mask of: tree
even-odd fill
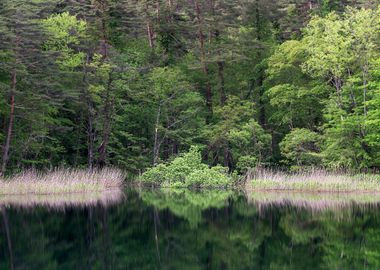
[[[305,129],[293,129],[290,133],[285,136],[284,140],[280,143],[280,147],[282,155],[286,158],[286,162],[290,163],[295,169],[304,166],[316,166],[320,165],[321,159],[320,154],[319,156],[320,151],[321,137],[318,133]]]

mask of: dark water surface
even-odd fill
[[[23,208],[10,206],[1,208],[0,225],[0,269],[179,269],[380,269],[380,212],[375,206],[364,208],[355,204],[341,209],[314,211],[286,204],[259,206],[252,202],[242,193],[230,191],[209,191],[201,192],[179,191],[138,191],[127,190],[125,199],[119,204],[108,207],[101,206],[68,208],[56,210],[43,207]]]

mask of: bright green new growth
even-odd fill
[[[198,147],[193,146],[188,153],[186,153],[176,158],[171,162],[167,164],[161,164],[148,170],[140,177],[140,181],[147,184],[158,185],[164,187],[228,187],[232,182],[227,173],[227,168],[220,166],[213,167],[211,168],[202,163],[201,153]]]

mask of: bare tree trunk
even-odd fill
[[[13,128],[14,119],[15,99],[15,95],[17,80],[17,75],[16,71],[13,71],[12,76],[11,82],[10,105],[10,111],[8,127],[7,133],[6,140],[3,150],[2,161],[1,173],[4,174],[6,170],[7,163],[9,158],[9,151],[11,140]]]
[[[147,31],[148,37],[149,45],[151,49],[154,48],[154,34],[153,32],[151,23],[149,19],[147,17],[147,21],[146,23],[147,27]]]
[[[94,158],[94,148],[95,140],[93,123],[92,114],[90,104],[88,105],[90,109],[88,116],[87,139],[88,137],[88,167],[89,171],[92,171],[93,170]]]
[[[157,111],[156,121],[155,128],[154,140],[153,157],[153,166],[156,166],[159,154],[159,150],[160,146],[158,138],[159,134],[159,124],[161,113],[161,104],[160,104]]]
[[[209,115],[207,121],[210,122],[213,113],[212,100],[212,91],[208,76],[209,76],[209,68],[206,60],[205,43],[205,39],[202,27],[203,21],[201,15],[201,11],[200,6],[198,0],[193,0],[195,12],[198,24],[198,37],[200,49],[201,57],[201,61],[203,68],[203,72],[205,75],[207,81],[205,87],[206,87],[205,91],[206,97],[206,105],[208,109],[209,113]]]
[[[156,16],[157,24],[161,23],[160,22],[161,6],[160,0],[157,0],[156,3]]]
[[[155,47],[154,40],[154,33],[150,16],[149,15],[149,9],[148,4],[146,1],[145,8],[145,15],[146,27],[148,40],[150,48],[153,49]]]

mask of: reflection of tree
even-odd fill
[[[4,224],[4,228],[6,236],[8,249],[9,257],[10,269],[12,270],[14,269],[13,252],[12,245],[12,241],[10,235],[8,217],[6,211],[4,208],[0,208],[0,209]]]
[[[197,192],[181,191],[173,193],[168,191],[146,191],[142,193],[128,192],[126,203],[106,209],[101,207],[95,207],[84,209],[68,209],[64,212],[54,212],[41,208],[22,210],[7,209],[6,213],[10,239],[12,240],[13,261],[15,269],[182,269],[360,269],[379,269],[380,231],[380,219],[376,209],[351,208],[338,217],[331,212],[314,212],[290,206],[278,207],[269,207],[260,211],[254,206],[248,203],[246,197],[237,192],[218,191]],[[0,222],[0,270],[7,269],[11,265],[4,222]]]
[[[160,210],[168,209],[177,216],[182,217],[189,221],[189,222],[192,227],[196,227],[201,222],[202,212],[213,207],[219,209],[228,205],[228,200],[234,192],[225,190],[210,190],[194,191],[186,189],[161,189],[159,190],[142,190],[140,193],[141,199],[149,205],[151,205]]]

